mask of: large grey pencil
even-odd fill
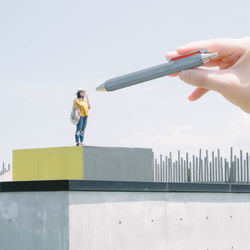
[[[112,91],[120,89],[148,81],[162,77],[185,70],[201,66],[205,63],[218,56],[216,52],[208,55],[207,50],[198,50],[200,51],[195,51],[174,57],[169,60],[169,62],[152,67],[121,76],[110,79],[96,88],[97,91]]]

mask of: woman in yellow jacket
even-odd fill
[[[79,88],[76,93],[77,97],[74,101],[75,119],[78,123],[77,122],[75,136],[76,146],[78,146],[83,145],[84,137],[84,133],[86,128],[88,116],[88,112],[90,108],[90,104],[88,95],[87,94],[86,90]]]

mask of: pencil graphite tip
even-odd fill
[[[98,91],[107,91],[105,87],[105,84],[103,84],[99,85],[96,89]]]

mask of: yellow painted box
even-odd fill
[[[83,179],[83,147],[58,147],[54,148],[29,149],[19,150],[13,150],[13,181],[40,180],[51,180],[74,179]]]

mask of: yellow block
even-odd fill
[[[51,180],[74,179],[83,179],[83,147],[61,147],[57,148],[49,148],[35,149],[13,150],[13,181],[40,180]]]

